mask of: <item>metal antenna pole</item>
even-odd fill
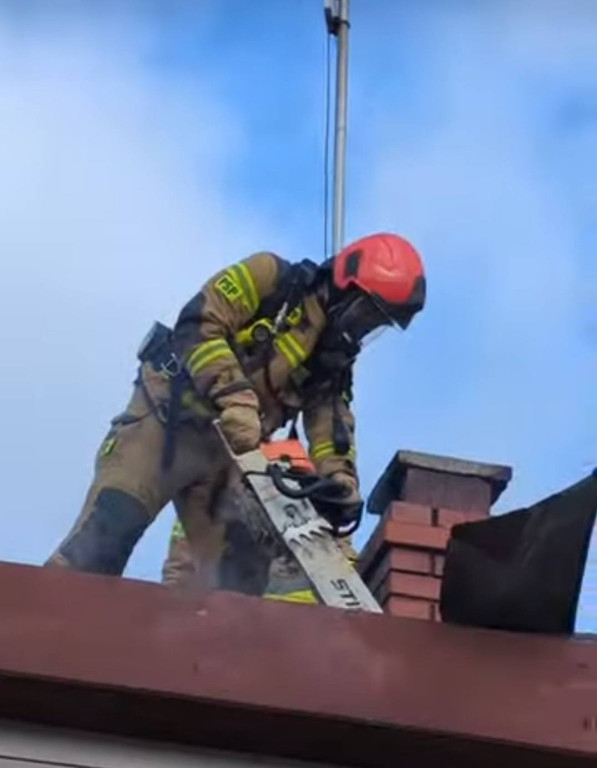
[[[345,210],[346,166],[347,106],[348,96],[347,90],[348,84],[348,44],[349,20],[349,0],[326,0],[325,11],[326,20],[329,34],[334,35],[337,39],[336,76],[334,148],[332,254],[336,255],[342,248],[344,241]]]

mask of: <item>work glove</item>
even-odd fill
[[[316,493],[311,499],[317,511],[336,528],[342,528],[358,522],[362,513],[363,501],[360,495],[356,478],[345,472],[340,471],[333,474],[330,479],[334,481],[335,486],[326,488],[319,498]]]
[[[240,454],[256,449],[260,444],[262,436],[262,426],[258,410],[253,405],[241,404],[227,406],[222,412],[220,418],[221,428],[231,448],[235,453]]]

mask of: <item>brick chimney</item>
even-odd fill
[[[433,620],[439,620],[438,602],[446,548],[452,525],[489,517],[491,507],[507,486],[512,474],[509,467],[399,450],[384,472],[369,498],[368,511],[382,517],[360,556],[359,570],[385,611],[396,616]]]

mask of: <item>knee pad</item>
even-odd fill
[[[150,522],[148,513],[143,503],[128,493],[117,489],[106,488],[100,491],[90,514],[75,533],[59,549],[58,554],[65,558],[73,569],[82,571],[110,575],[121,575],[135,546]]]

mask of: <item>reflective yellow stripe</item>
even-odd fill
[[[221,338],[210,340],[201,343],[195,346],[188,359],[188,364],[193,364],[196,359],[209,353],[216,349],[229,348],[227,342]]]
[[[107,456],[111,454],[116,444],[116,437],[106,438],[100,449],[100,456],[103,457]]]
[[[181,523],[180,520],[176,520],[173,526],[171,533],[170,542],[176,542],[182,540],[186,538],[185,532]]]
[[[312,590],[300,590],[297,591],[279,594],[268,593],[263,596],[265,599],[285,602],[309,604],[316,604],[319,602],[315,594]]]
[[[197,373],[217,360],[224,357],[229,357],[233,354],[230,349],[222,349],[214,352],[197,362],[189,369],[192,376],[196,375]]]
[[[292,369],[296,367],[301,363],[297,359],[292,349],[288,345],[284,337],[278,337],[275,341],[275,345],[281,353],[288,361]]]
[[[276,345],[281,353],[285,356],[292,368],[296,368],[307,358],[307,354],[305,350],[291,332],[287,332],[277,337],[275,340]]]
[[[299,324],[304,315],[302,307],[298,305],[291,310],[288,315],[286,319],[287,324],[293,327]]]
[[[222,339],[217,339],[202,343],[196,347],[190,355],[187,364],[192,374],[202,369],[207,363],[206,361],[215,355],[216,357],[227,354],[231,354],[230,348],[226,341]]]
[[[229,270],[240,286],[243,298],[247,307],[252,315],[256,312],[259,306],[259,299],[254,280],[248,268],[242,263],[232,266]]]
[[[288,331],[284,336],[288,344],[292,347],[300,362],[304,362],[307,357],[307,353],[303,347],[292,333]]]
[[[198,372],[219,358],[234,355],[227,342],[223,339],[215,339],[201,344],[196,347],[188,358],[187,366],[192,376],[196,375]]]
[[[326,441],[315,444],[310,451],[311,458],[315,460],[325,458],[332,456],[336,456],[341,457],[346,456],[351,459],[356,458],[356,451],[354,446],[350,447],[348,454],[338,454],[334,444],[332,441]]]
[[[335,448],[333,443],[330,440],[329,442],[325,442],[314,445],[310,452],[311,458],[316,459],[322,458],[331,455],[335,454]]]

